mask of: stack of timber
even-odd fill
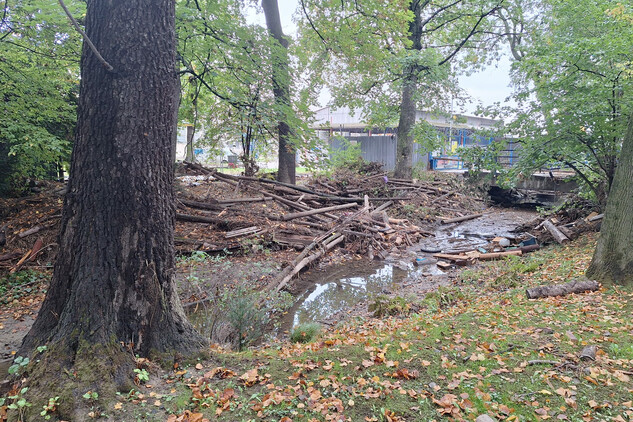
[[[230,199],[203,201],[179,196],[179,213],[176,218],[190,226],[190,233],[176,239],[182,253],[186,248],[209,251],[237,248],[245,239],[257,238],[272,248],[293,248],[302,251],[284,270],[273,283],[273,288],[284,288],[293,277],[306,267],[314,263],[336,247],[344,247],[347,252],[364,255],[371,259],[385,256],[394,249],[412,246],[424,236],[433,235],[432,229],[438,224],[438,217],[459,218],[472,215],[473,208],[481,209],[481,203],[464,195],[444,181],[431,181],[423,182],[399,179],[390,179],[383,172],[367,175],[357,175],[342,180],[338,178],[317,178],[304,185],[292,185],[270,179],[230,175],[192,163],[185,163],[188,169],[206,177],[206,184],[222,184],[236,195],[246,195],[246,200]],[[195,222],[225,231],[224,242],[211,241],[203,236],[203,231],[191,228]],[[431,217],[422,213],[413,225],[411,218],[396,218],[410,216],[410,209],[437,210]]]

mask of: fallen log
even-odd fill
[[[524,253],[535,251],[540,249],[540,245],[536,244],[532,244],[534,245],[522,246],[518,248]]]
[[[271,197],[262,196],[264,197],[242,198],[222,199],[216,201],[220,204],[227,205],[229,205],[240,203],[261,202],[273,200],[272,199]]]
[[[461,222],[470,220],[481,217],[483,214],[479,213],[479,214],[466,215],[466,216],[459,217],[447,219],[442,219],[441,222],[443,224],[448,224]]]
[[[232,231],[225,233],[225,237],[226,239],[243,236],[259,232],[263,229],[257,226],[251,226],[253,227],[249,227]]]
[[[42,228],[41,226],[37,225],[29,229],[19,233],[18,236],[19,238],[23,238],[28,236],[34,234],[38,233]]]
[[[371,211],[371,215],[372,214],[378,213],[384,210],[390,206],[393,205],[393,201],[387,201],[375,209],[376,210]]]
[[[517,249],[515,250],[506,251],[502,252],[484,253],[477,255],[473,256],[476,258],[482,260],[493,260],[509,256],[521,256],[523,253],[521,249]]]
[[[208,210],[218,210],[216,211],[222,210],[226,208],[226,206],[219,205],[218,203],[208,202],[210,203],[196,201],[185,199],[178,199],[179,202],[188,207],[192,208]]]
[[[203,223],[214,224],[218,224],[225,223],[223,219],[207,216],[202,216],[185,214],[177,213],[176,216],[176,220],[181,221],[188,222]]]
[[[587,291],[594,291],[598,290],[600,286],[598,282],[593,280],[575,280],[564,284],[556,285],[539,286],[532,288],[526,289],[526,294],[528,299],[534,299],[547,297],[560,296],[575,293],[583,293]]]
[[[549,220],[544,220],[543,225],[559,244],[563,244],[567,242],[569,242],[569,238],[564,234]]]
[[[308,210],[300,212],[287,214],[282,217],[283,221],[287,221],[298,218],[303,217],[326,213],[333,211],[355,207],[358,205],[355,203],[346,204],[328,207],[316,209]]]
[[[488,253],[475,253],[468,255],[460,255],[441,253],[437,253],[432,256],[436,258],[449,260],[454,261],[459,261],[476,259],[483,260],[492,260],[501,258],[509,256],[521,256],[523,252],[519,249],[509,251]]]
[[[588,221],[591,222],[597,221],[603,219],[604,215],[605,214],[598,214],[598,215],[588,218]]]

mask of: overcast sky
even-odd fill
[[[479,103],[484,106],[488,106],[498,102],[503,103],[511,93],[509,72],[510,68],[510,61],[507,57],[503,57],[496,65],[492,65],[482,71],[469,76],[464,76],[460,78],[460,85],[472,98],[472,103],[466,106],[464,110],[454,110],[457,112],[463,112],[469,114],[473,114]],[[298,0],[278,0],[280,15],[284,32],[287,35],[294,36],[296,32],[296,27],[293,20],[297,13],[299,2]],[[252,17],[253,21],[265,26],[265,21],[263,13],[259,13]],[[327,101],[328,95],[321,95],[322,101]]]

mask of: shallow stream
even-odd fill
[[[408,248],[408,253],[388,256],[387,261],[357,261],[328,268],[322,271],[312,270],[303,273],[295,283],[296,289],[295,295],[297,299],[294,305],[282,319],[281,330],[289,330],[294,326],[302,323],[323,321],[338,313],[343,312],[377,294],[397,292],[401,287],[414,282],[424,284],[426,275],[442,276],[446,274],[434,265],[433,254],[439,252],[453,252],[463,250],[471,250],[489,243],[491,239],[498,236],[512,239],[518,234],[512,233],[513,229],[536,218],[537,214],[530,211],[509,209],[491,211],[476,219],[461,223],[438,226],[434,236],[423,239],[420,243]],[[413,265],[416,260],[424,265]]]
[[[496,236],[512,239],[518,234],[512,233],[513,229],[536,218],[537,214],[530,211],[509,209],[484,212],[484,216],[465,222],[438,226],[434,236],[426,238],[406,251],[395,251],[384,261],[351,261],[321,270],[315,268],[302,273],[294,283],[293,295],[296,299],[294,304],[283,317],[278,332],[281,334],[302,323],[326,321],[336,315],[336,320],[356,305],[380,294],[396,293],[404,287],[415,284],[418,291],[432,290],[437,287],[437,276],[442,277],[447,275],[438,268],[432,255],[438,252],[456,252],[464,250],[472,250],[485,245]],[[205,315],[192,315],[191,320],[202,330],[207,329]]]

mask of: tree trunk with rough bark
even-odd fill
[[[633,209],[633,151],[633,114],[631,114],[626,135],[622,147],[618,164],[608,198],[604,217],[601,227],[600,236],[590,265],[587,271],[587,277],[606,283],[621,285],[633,285],[633,217],[631,213]]]
[[[416,122],[417,108],[416,104],[417,98],[419,65],[412,64],[405,67],[405,71],[400,109],[399,125],[397,132],[397,139],[396,162],[394,174],[395,177],[408,179],[412,178],[413,158],[413,146],[414,140],[412,131]],[[414,14],[414,19],[411,21],[409,29],[410,33],[409,38],[412,43],[411,50],[416,51],[422,51],[421,36],[421,11],[419,2],[412,1],[410,5],[411,10]]]
[[[296,184],[296,154],[295,147],[290,140],[290,128],[287,115],[291,112],[290,90],[291,80],[289,70],[288,41],[283,32],[279,13],[278,0],[262,0],[262,7],[264,11],[268,31],[279,44],[273,47],[273,68],[272,73],[273,90],[278,116],[278,161],[279,165],[277,179],[282,182]]]
[[[72,390],[87,385],[102,396],[132,384],[134,355],[147,356],[155,352],[165,356],[196,351],[206,343],[187,320],[177,294],[174,280],[175,262],[173,231],[175,216],[173,189],[172,144],[174,134],[177,80],[175,65],[175,3],[170,0],[91,0],[87,2],[86,32],[101,54],[115,68],[109,72],[85,44],[81,61],[82,71],[76,140],[73,151],[68,189],[64,204],[59,241],[60,248],[50,286],[36,321],[22,343],[20,354],[26,355],[38,346],[47,345],[47,350],[31,375],[31,392],[42,392],[48,397],[62,395],[65,401],[60,412],[76,421],[73,408],[81,407],[81,397]]]

